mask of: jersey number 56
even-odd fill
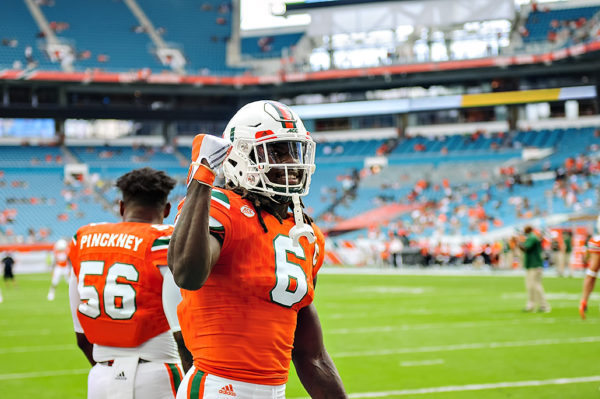
[[[133,265],[117,262],[108,267],[105,278],[103,275],[104,267],[104,261],[83,261],[80,268],[78,284],[78,290],[81,302],[78,307],[79,312],[91,318],[96,319],[101,315],[100,298],[101,294],[103,297],[103,308],[105,314],[112,319],[119,320],[131,319],[136,310],[136,292],[132,285],[127,283],[117,282],[117,278],[121,277],[127,281],[137,282],[139,278],[139,273]],[[99,293],[95,285],[85,285],[86,276],[90,276],[91,279],[104,279],[104,284]]]

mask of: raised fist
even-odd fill
[[[190,167],[188,172],[187,185],[194,179],[201,183],[211,185],[214,180],[215,172],[223,163],[230,151],[231,145],[231,141],[218,137],[205,134],[199,134],[194,137],[192,148],[192,154]]]

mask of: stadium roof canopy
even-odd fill
[[[289,3],[287,15],[301,12],[310,14],[311,22],[307,29],[307,33],[312,36],[333,35],[333,34],[377,31],[393,29],[403,25],[426,27],[436,27],[453,26],[470,22],[507,19],[513,20],[516,12],[514,0],[421,0],[417,1],[375,1],[363,2],[331,1],[303,2],[301,8],[293,8]]]

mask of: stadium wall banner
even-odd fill
[[[15,260],[14,273],[16,274],[35,273],[42,273],[50,271],[53,259],[52,258],[53,243],[43,243],[39,244],[4,244],[0,245],[0,258],[4,257],[5,254],[10,253]]]
[[[530,90],[501,92],[495,93],[469,94],[462,96],[461,107],[475,107],[512,104],[561,101],[566,100],[588,98],[595,98],[597,94],[595,86],[580,86],[576,87]]]
[[[359,116],[399,114],[430,110],[454,109],[512,104],[545,102],[562,101],[578,99],[595,98],[597,94],[595,86],[590,85],[585,86],[558,88],[488,93],[404,99],[397,99],[362,101],[304,105],[292,106],[302,119],[316,119]]]

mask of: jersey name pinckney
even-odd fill
[[[137,251],[140,245],[143,241],[143,238],[129,234],[123,234],[95,233],[93,234],[84,234],[79,241],[79,248],[101,247],[118,247],[130,250]]]

